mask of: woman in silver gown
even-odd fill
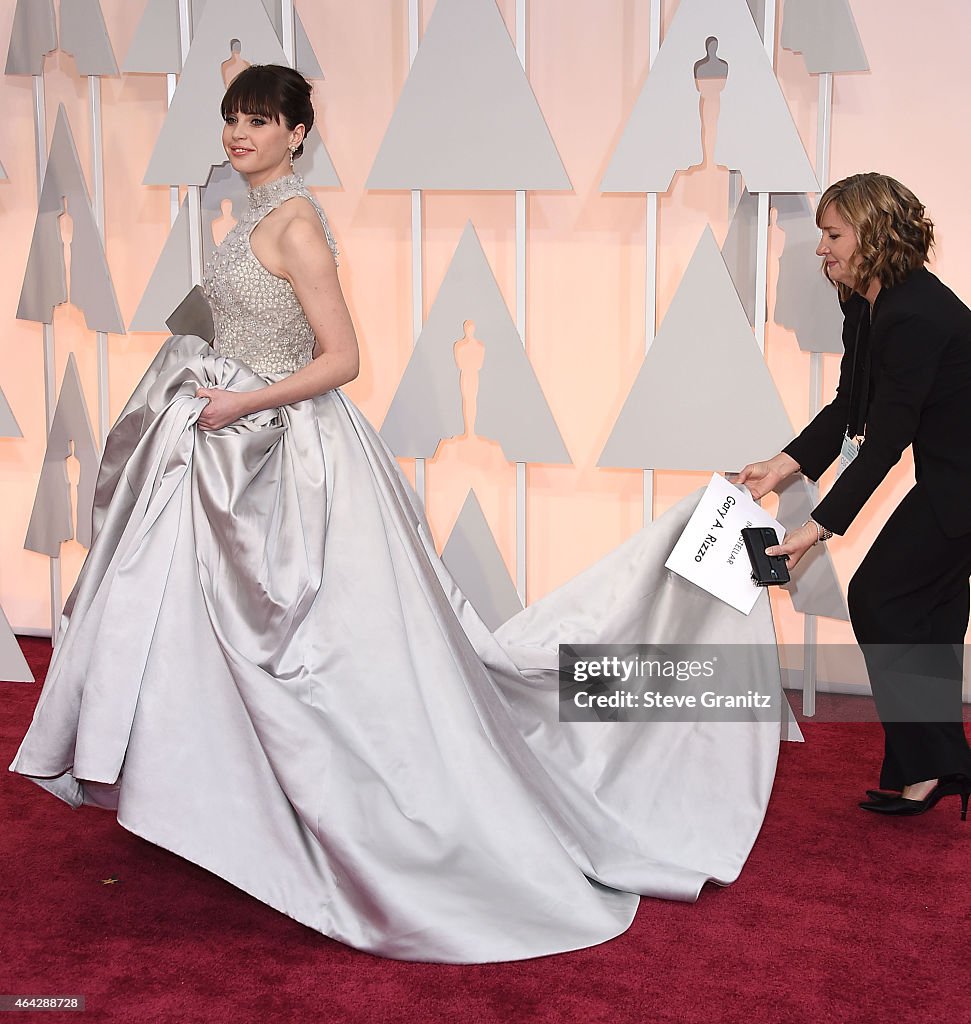
[[[746,617],[669,573],[662,567],[696,501],[688,499],[581,575],[491,633],[452,582],[436,552],[420,505],[379,436],[338,387],[357,372],[356,344],[340,291],[326,217],[291,165],[313,118],[308,84],[288,68],[248,68],[232,85],[224,102],[226,154],[249,181],[249,207],[207,264],[204,284],[216,323],[213,347],[194,335],[166,340],[106,441],[94,508],[95,540],[64,613],[61,636],[33,721],[11,767],[68,802],[111,807],[125,828],[198,864],[302,923],[362,950],[400,959],[452,962],[512,960],[589,946],[625,931],[642,895],[694,901],[708,879],[725,885],[737,877],[761,826],[776,767],[780,721],[648,723],[558,721],[557,644],[570,643],[723,643],[775,645],[767,599]],[[779,690],[778,671],[755,661],[749,685]]]

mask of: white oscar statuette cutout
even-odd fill
[[[781,543],[785,531],[781,524],[755,502],[746,488],[737,487],[718,474],[714,474],[665,565],[669,569],[745,614],[749,614],[763,590],[751,580],[751,565],[741,537],[741,529],[748,527],[773,527]]]

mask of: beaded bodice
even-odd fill
[[[317,211],[336,263],[338,252],[324,212],[306,187],[300,175],[292,174],[249,189],[247,209],[207,261],[201,286],[211,306],[215,330],[213,348],[220,354],[238,358],[260,374],[290,373],[310,362],[316,338],[289,281],[272,274],[257,259],[250,246],[250,235],[261,219],[285,201],[296,196],[306,197]]]

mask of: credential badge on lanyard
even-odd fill
[[[854,460],[858,455],[863,442],[863,437],[859,435],[851,438],[847,432],[843,438],[840,455],[837,477],[838,478],[843,472]]]
[[[867,346],[863,360],[863,376],[859,393],[856,389],[858,357],[860,353],[862,318],[857,326],[854,361],[850,387],[850,403],[853,420],[847,427],[842,442],[837,473],[837,479],[843,472],[858,456],[864,440],[864,426],[869,393],[870,363],[869,336],[866,337]],[[872,323],[872,308],[867,324]]]

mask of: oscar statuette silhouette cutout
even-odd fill
[[[468,320],[464,323],[464,336],[454,343],[453,350],[455,361],[460,371],[460,388],[462,403],[464,430],[461,439],[467,439],[475,436],[475,421],[477,409],[478,384],[479,374],[485,360],[485,346],[474,336],[475,326],[474,321]]]
[[[250,63],[241,56],[241,42],[237,37],[230,40],[230,48],[231,56],[220,65],[224,85],[228,89],[233,80],[246,68],[250,67]]]
[[[70,212],[69,199],[65,194],[61,199],[61,211],[57,216],[57,224],[62,247],[62,263],[64,271],[64,298],[52,308],[52,322],[55,326],[55,333],[61,330],[72,331],[76,330],[87,331],[87,325],[84,312],[72,299],[81,297],[72,295],[73,279],[73,245],[75,222]]]
[[[73,219],[70,214],[66,196],[61,196],[62,212],[58,214],[58,226],[63,248],[63,253],[62,257],[65,274],[65,302],[71,302],[72,243],[73,239]]]
[[[70,494],[70,510],[73,539],[73,543],[77,543],[78,533],[78,490],[81,474],[81,464],[75,454],[75,443],[72,438],[69,442],[70,453],[65,460],[65,475],[68,483]]]
[[[694,166],[703,170],[717,166],[714,155],[717,135],[717,127],[721,103],[721,95],[726,86],[729,73],[729,64],[717,56],[718,40],[714,37],[709,37],[706,41],[706,55],[694,65],[695,82],[699,95],[699,114],[703,153],[702,163]]]
[[[461,394],[463,429],[461,434],[442,439],[433,459],[426,460],[427,508],[432,519],[441,523],[454,523],[470,489],[475,491],[501,548],[514,543],[515,509],[509,498],[516,488],[516,466],[508,462],[498,441],[478,435],[475,427],[481,371],[488,356],[486,345],[476,335],[476,325],[471,319],[463,322],[463,335],[453,343],[453,356],[459,372],[457,383]]]
[[[224,198],[220,203],[220,212],[218,216],[213,218],[210,225],[211,238],[214,248],[219,245],[236,223],[236,219],[233,215],[233,208],[232,199]]]

